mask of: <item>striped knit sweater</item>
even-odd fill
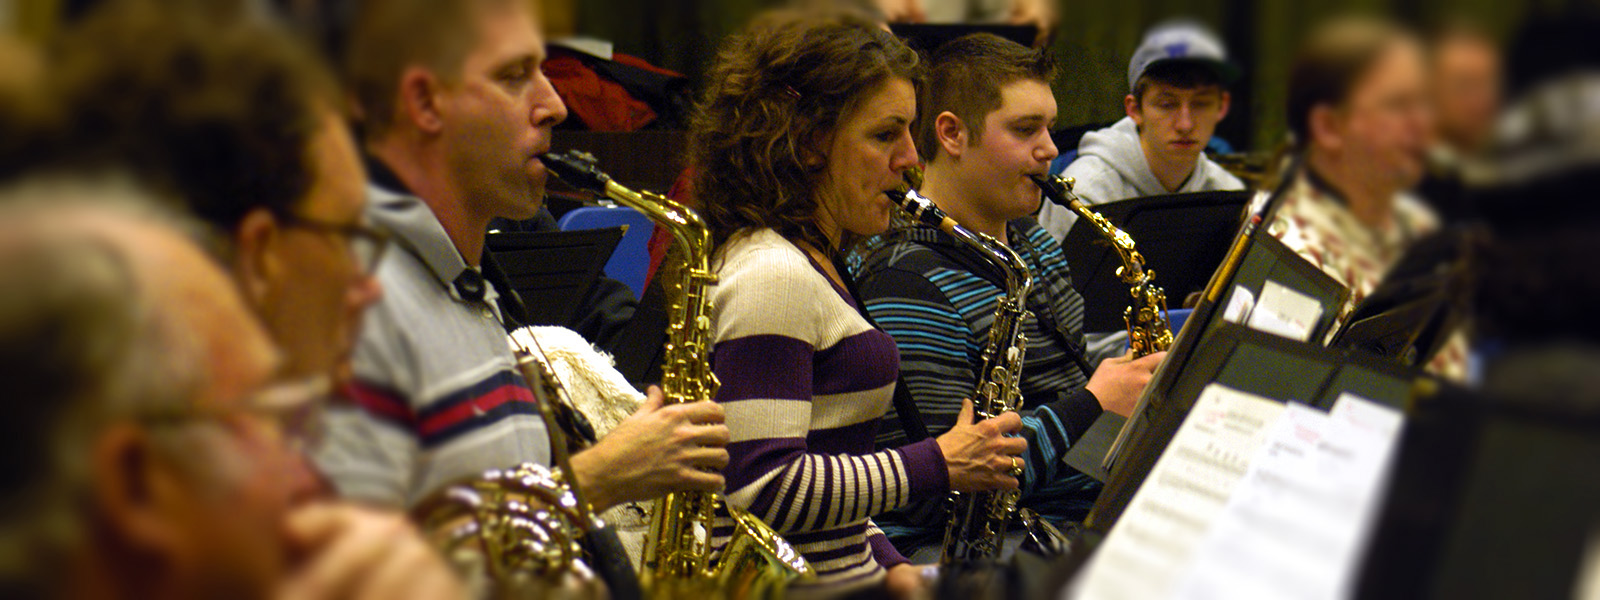
[[[728,448],[732,459],[725,473],[729,501],[745,508],[769,524],[805,555],[819,575],[816,581],[794,587],[791,596],[836,596],[881,585],[887,567],[906,562],[869,520],[873,515],[905,506],[914,499],[943,497],[948,491],[948,471],[935,440],[874,452],[874,438],[880,419],[891,406],[899,361],[892,339],[862,319],[851,299],[800,249],[771,230],[764,228],[736,238],[720,252],[719,283],[711,291],[716,340],[711,363],[722,384],[716,399],[724,406],[732,440]]]
[[[974,251],[941,232],[921,226],[899,230],[869,241],[857,271],[860,290],[871,317],[895,339],[903,361],[902,374],[931,436],[951,429],[964,399],[973,393],[1003,280],[999,271]],[[1023,434],[1029,443],[1022,480],[1022,504],[1056,520],[1079,520],[1091,505],[1100,488],[1090,478],[1063,465],[1059,458],[1101,413],[1098,401],[1084,387],[1087,379],[1068,353],[1083,350],[1083,298],[1072,288],[1070,272],[1059,244],[1030,217],[1010,222],[1007,240],[1034,273],[1035,285],[1027,304],[1035,316],[1023,324],[1028,343],[1020,388],[1024,397]],[[942,503],[932,502],[878,519],[898,547],[906,551],[938,540],[945,520]],[[879,445],[904,444],[907,434],[893,412],[877,435]]]

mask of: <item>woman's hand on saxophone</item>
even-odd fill
[[[1021,418],[1016,412],[1006,412],[996,417],[973,423],[974,409],[971,399],[966,399],[963,404],[955,425],[936,440],[945,459],[949,473],[950,490],[958,492],[967,492],[1019,488],[1017,474],[1023,461],[1022,455],[1027,449],[1027,442],[1021,437],[1007,437],[1022,430]]]
[[[664,395],[660,387],[650,386],[644,404],[592,447],[574,455],[571,460],[579,482],[597,511],[620,503],[654,498],[676,491],[721,492],[725,481],[720,472],[730,461],[726,447],[731,437],[721,405],[708,401],[664,406]]]

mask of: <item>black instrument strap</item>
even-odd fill
[[[974,256],[977,252],[961,244],[947,234],[940,232],[936,232],[940,240],[949,243],[929,244],[925,245],[974,275],[978,276],[1004,292],[1006,288],[1004,276],[995,265],[986,259]],[[1039,321],[1041,328],[1053,335],[1066,351],[1066,353],[1081,370],[1086,381],[1092,377],[1094,369],[1088,362],[1085,356],[1086,349],[1073,341],[1064,328],[1056,319],[1047,301],[1041,310],[1035,310],[1030,306],[1030,310]],[[1032,295],[1024,304],[1032,304]]]
[[[910,443],[920,442],[931,437],[916,405],[906,385],[904,377],[897,368],[897,378],[893,396],[893,402],[901,424]],[[873,319],[865,308],[864,301],[849,270],[838,252],[832,252],[831,261],[846,290],[855,301],[857,311],[870,326],[881,331],[883,330]]]

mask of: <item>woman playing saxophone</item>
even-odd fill
[[[715,343],[711,359],[732,438],[726,492],[730,502],[747,508],[796,545],[817,572],[818,579],[791,587],[792,596],[915,591],[921,577],[872,524],[870,517],[923,497],[942,497],[948,492],[1016,487],[1010,471],[1026,447],[1021,439],[1003,437],[1021,427],[1015,414],[972,424],[971,416],[941,437],[874,452],[873,439],[879,420],[889,409],[900,362],[892,339],[866,322],[835,259],[848,236],[882,233],[893,206],[883,193],[901,185],[901,174],[917,162],[908,127],[915,116],[914,82],[919,78],[918,58],[902,43],[867,20],[849,16],[772,13],[732,38],[719,56],[691,133],[694,190],[711,231],[718,282],[711,292]]]

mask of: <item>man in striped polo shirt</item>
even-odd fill
[[[1083,300],[1070,285],[1070,272],[1057,242],[1031,217],[1042,197],[1028,175],[1045,173],[1057,152],[1048,131],[1058,112],[1049,84],[1057,71],[1049,55],[991,35],[977,34],[950,42],[933,53],[929,81],[919,102],[918,145],[928,162],[922,192],[970,231],[985,233],[1009,246],[1025,259],[1037,282],[1026,304],[1035,316],[1023,325],[1028,344],[1021,382],[1024,404],[1023,433],[1028,443],[1020,503],[1056,520],[1081,520],[1101,488],[1094,480],[1063,465],[1058,459],[1104,409],[1127,415],[1164,352],[1137,360],[1126,357],[1084,357]],[[975,252],[933,228],[918,226],[890,232],[872,243],[859,273],[861,293],[870,315],[896,340],[902,359],[902,374],[929,435],[937,435],[951,428],[960,407],[975,387],[998,296],[1005,292],[1000,272]],[[905,553],[938,541],[944,523],[938,502],[927,502],[876,521]],[[880,431],[880,445],[906,444],[907,429],[893,417]],[[1106,358],[1091,375],[1088,365],[1097,358]]]
[[[385,505],[410,507],[452,481],[524,462],[551,463],[547,432],[527,383],[516,369],[506,334],[521,308],[483,252],[487,226],[491,218],[531,219],[541,206],[545,173],[537,157],[549,150],[551,129],[567,112],[540,68],[546,52],[525,0],[480,0],[440,3],[433,0],[396,0],[365,5],[348,39],[347,76],[359,103],[370,176],[368,217],[392,234],[395,247],[376,269],[385,296],[368,311],[355,352],[350,405],[329,412],[328,439],[316,458],[344,495]],[[720,491],[728,437],[721,408],[711,402],[663,407],[660,390],[653,390],[644,406],[592,447],[573,456],[574,479],[597,509],[685,489]]]

